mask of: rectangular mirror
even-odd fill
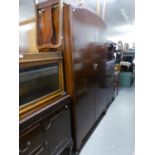
[[[26,103],[30,102],[48,94],[49,94],[59,89],[59,63],[52,63],[48,64],[35,67],[31,67],[24,69],[20,71],[20,89],[20,106]]]
[[[52,100],[63,95],[64,91],[63,77],[62,60],[62,53],[60,52],[47,52],[43,53],[27,54],[20,55],[19,74],[19,99],[20,113],[25,113],[27,112],[36,110],[39,106],[44,106],[48,103],[49,105],[49,102],[52,103]]]

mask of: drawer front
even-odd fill
[[[20,148],[19,153],[21,155],[44,155],[45,149],[43,143],[43,135],[42,135],[40,126],[39,124],[32,127],[20,135],[20,140],[19,138],[20,143],[19,150]]]
[[[45,131],[44,131],[46,139],[46,145],[49,151],[49,154],[51,155],[55,155],[59,149],[63,147],[66,142],[71,139],[71,135],[70,118],[70,112],[68,108],[68,106],[64,107],[61,111],[57,112],[57,114],[52,114],[46,117],[43,121],[43,127]]]

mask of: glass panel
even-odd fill
[[[19,83],[20,89],[20,96],[19,98],[20,102],[20,106],[24,104],[37,99],[43,96],[53,92],[59,89],[59,70],[58,63],[51,63],[53,64],[49,64],[40,66],[30,67],[25,69],[21,69],[20,72],[19,77],[20,75],[20,85]]]

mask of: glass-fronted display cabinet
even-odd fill
[[[44,18],[45,20],[48,14],[44,15],[44,7],[46,8],[45,11],[46,13],[48,9],[44,6],[48,3],[50,10],[50,14],[56,18],[52,18],[51,23],[53,27],[53,32],[52,36],[56,36],[56,38],[60,38],[60,30],[54,29],[58,25],[61,29],[60,22],[54,22],[58,20],[52,20],[57,19],[55,16],[59,17],[60,7],[59,0],[55,1],[41,0],[20,0],[19,3],[19,97],[20,119],[42,108],[52,102],[56,98],[64,93],[63,75],[62,62],[63,58],[62,57],[62,52],[58,49],[54,48],[53,50],[48,49],[43,52],[40,51],[38,42],[37,42],[40,38],[45,40],[49,33],[45,33],[47,29],[47,20],[45,23]],[[41,21],[40,19],[40,11],[42,11]],[[41,36],[37,32],[43,32]]]
[[[62,66],[62,56],[61,52],[43,52],[45,53],[31,54],[25,54],[20,56],[20,60],[19,61],[20,65],[19,72],[19,98],[20,112],[20,116],[22,117],[34,111],[38,110],[38,108],[42,107],[48,104],[52,100],[61,95],[64,93],[63,75]]]

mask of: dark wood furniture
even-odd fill
[[[71,130],[70,106],[71,102],[71,98],[66,93],[64,87],[64,83],[62,63],[62,53],[57,51],[57,52],[31,53],[25,53],[20,57],[19,66],[19,84],[20,88],[19,89],[20,93],[19,100],[20,107],[19,111],[20,125],[20,140],[19,138],[20,146],[20,154],[23,155],[31,154],[32,155],[55,155],[61,154],[63,155],[63,151],[68,150],[68,155],[72,153],[71,152],[73,145]]]
[[[76,151],[79,151],[85,142],[88,136],[101,116],[105,113],[111,102],[113,100],[114,94],[113,82],[114,78],[114,61],[109,55],[108,47],[105,43],[104,35],[105,25],[101,18],[95,14],[88,10],[83,8],[75,8],[70,5],[64,5],[63,19],[63,36],[64,40],[63,45],[64,64],[65,70],[65,75],[67,92],[70,94],[73,99],[72,108],[72,116],[73,120],[72,122],[73,126],[74,140],[75,144],[74,147]]]
[[[61,39],[62,33],[62,20],[63,10],[62,1],[60,0],[46,0],[48,1],[41,2],[36,5],[37,21],[37,41],[39,50],[45,49],[49,49],[57,48],[61,46],[61,42],[62,38]]]
[[[30,100],[22,102],[20,109],[20,154],[24,154],[59,155],[70,155],[73,144],[71,131],[72,131],[74,140],[74,150],[79,151],[94,128],[100,118],[104,115],[108,108],[114,97],[114,90],[113,86],[114,78],[114,61],[109,50],[104,37],[105,24],[101,18],[86,8],[75,8],[71,5],[65,4],[60,3],[60,0],[48,0],[36,5],[36,21],[37,45],[38,51],[30,56],[29,55],[27,60],[21,61],[20,66],[24,77],[24,72],[28,70],[27,79],[36,78],[36,73],[43,78],[46,71],[47,67],[51,67],[48,73],[53,70],[52,77],[56,77],[54,81],[50,80],[51,76],[39,82],[31,88],[28,84],[21,88],[21,99],[25,98],[26,94],[34,94],[27,97]],[[45,55],[49,53],[55,57],[50,57],[43,60],[33,60],[30,58],[34,55]],[[41,67],[43,74],[37,70],[32,77],[31,73],[38,68]],[[57,64],[57,66],[49,66],[50,63]],[[28,55],[21,52],[24,57]],[[57,79],[59,82],[58,86],[55,80]],[[59,68],[58,70],[54,70],[54,67]],[[56,76],[55,73],[60,73]],[[51,90],[51,84],[53,84]],[[71,101],[69,98],[70,95]]]
[[[53,24],[49,22],[53,27],[53,32],[50,37],[53,41],[49,42],[48,37],[50,29],[49,28],[47,33],[44,32],[48,24],[41,26],[41,32],[40,27],[34,26],[37,22],[41,23],[32,12],[32,13],[35,18],[25,19],[27,20],[20,23],[20,48],[19,71],[19,127],[19,154],[22,155],[71,155],[73,144],[71,128],[71,118],[70,113],[71,97],[66,93],[64,85],[64,78],[63,59],[62,48],[58,48],[62,46],[61,39],[59,39],[61,34],[60,30],[61,26],[58,30],[56,24],[60,25],[55,16],[59,14],[61,12],[60,5],[60,1],[55,1],[55,6],[51,8],[53,13],[52,17],[54,16],[52,19]],[[38,46],[30,44],[26,41],[32,40],[35,45],[35,39],[39,41]],[[38,12],[44,12],[43,3],[41,5],[37,5],[37,8],[39,8]],[[28,25],[32,26],[33,22],[33,31],[29,31],[23,27]],[[48,18],[47,15],[41,15],[45,13],[41,13],[39,16],[41,21],[45,18]],[[23,12],[23,15],[27,15],[29,10],[24,10],[27,12]],[[21,8],[29,8],[24,6]],[[38,32],[40,34],[35,33],[33,32]],[[56,7],[58,3],[59,7]],[[31,5],[28,5],[34,7],[35,11],[35,7]],[[49,14],[49,11],[45,12]]]
[[[41,109],[49,104],[51,104],[51,100],[55,100],[57,97],[61,97],[65,92],[64,87],[63,73],[62,62],[62,53],[60,52],[46,52],[44,53],[28,53],[22,54],[22,58],[20,58],[19,63],[19,86],[20,94],[19,92],[20,112],[20,119],[21,119]]]
[[[20,123],[20,131],[19,144],[20,142],[19,149],[20,149],[19,154],[22,155],[29,155],[27,154],[36,155],[52,155],[61,154],[63,155],[63,151],[67,150],[68,148],[68,155],[71,155],[71,151],[72,149],[73,143],[71,135],[70,113],[70,104],[71,100],[69,96],[68,95],[64,95],[61,99],[59,99],[43,109],[26,118],[21,120]]]

